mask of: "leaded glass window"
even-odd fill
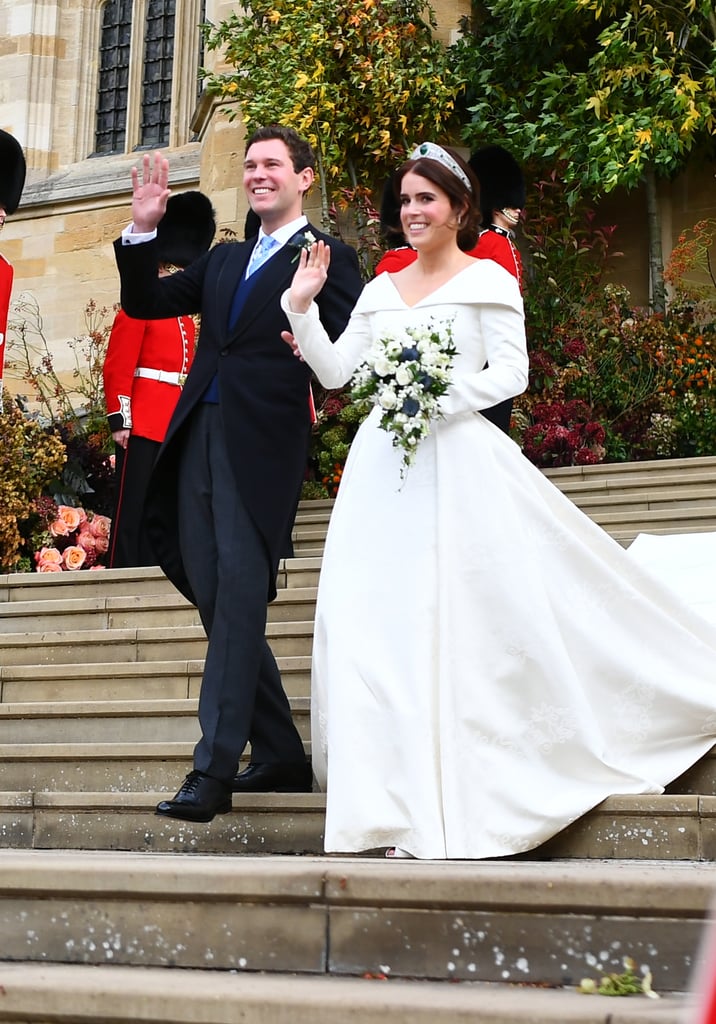
[[[153,147],[164,146],[168,142],[171,111],[171,91],[173,68],[175,0],[148,0],[145,40],[140,133],[140,147]]]
[[[99,155],[124,151],[126,133],[132,12],[132,0],[108,0],[103,9],[99,65],[99,84],[97,108],[96,139],[95,150]]]

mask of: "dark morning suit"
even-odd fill
[[[252,762],[298,762],[305,756],[273,658],[264,637],[267,600],[274,599],[278,564],[295,512],[306,463],[310,428],[308,398],[310,369],[295,357],[279,334],[289,326],[280,307],[280,295],[291,283],[299,248],[288,242],[245,282],[245,271],[256,240],[219,244],[181,273],[158,279],[155,242],[130,246],[114,243],[122,282],[121,305],[132,316],[149,319],[201,312],[202,328],[194,361],[155,466],[146,507],[146,521],[159,564],[178,589],[198,607],[209,639],[199,710],[202,738],[195,750],[195,769],[228,782],[232,779],[247,740],[252,742]],[[306,224],[296,235],[309,232],[332,247],[329,278],[317,299],[322,322],[333,339],[343,331],[362,286],[355,251]],[[218,405],[203,401],[214,378],[218,388]],[[204,492],[211,492],[212,509]]]

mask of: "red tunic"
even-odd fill
[[[516,278],[522,291],[522,265],[519,251],[508,235],[487,229],[481,233],[475,247],[467,253],[473,257],[491,259],[501,265]],[[387,251],[375,267],[375,275],[383,272],[396,273],[406,267],[416,259],[418,253],[408,245]]]
[[[113,325],[103,370],[105,398],[111,432],[129,428],[134,435],[159,442],[163,440],[170,420],[181,393],[181,385],[134,375],[136,370],[163,371],[173,376],[187,374],[193,359],[195,344],[195,325],[191,317],[185,316],[160,320],[139,320],[128,317],[123,311],[118,311]]]
[[[13,280],[13,269],[6,259],[0,255],[0,392],[2,388],[3,373],[5,352],[5,340],[10,301],[11,292]]]

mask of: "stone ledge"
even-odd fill
[[[693,1002],[682,995],[668,995],[657,1001],[636,997],[628,999],[588,998],[571,991],[478,983],[410,982],[287,975],[239,974],[205,970],[171,970],[155,968],[7,963],[0,968],[0,980],[4,991],[0,1008],[0,1020],[13,1024],[20,1021],[46,1024],[71,1018],[74,1024],[184,1024],[324,1024],[458,1024],[682,1024]]]

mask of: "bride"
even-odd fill
[[[484,858],[520,853],[540,844],[610,795],[656,793],[707,752],[716,741],[716,628],[689,608],[559,492],[506,435],[477,412],[525,390],[528,366],[521,299],[515,278],[495,263],[467,256],[478,224],[478,184],[456,152],[428,142],[418,147],[396,175],[403,231],[419,258],[400,273],[380,275],[365,287],[346,330],[333,346],[324,333],[313,300],[325,281],[330,252],[321,242],[301,254],[293,284],[282,300],[293,333],[283,335],[328,388],[342,387],[388,337],[419,331],[454,339],[451,384],[408,469],[396,438],[380,425],[386,409],[375,406],[354,439],[330,523],[318,591],[312,677],[313,766],[320,785],[327,788],[325,851],[346,853],[388,847],[388,854],[421,858]]]

